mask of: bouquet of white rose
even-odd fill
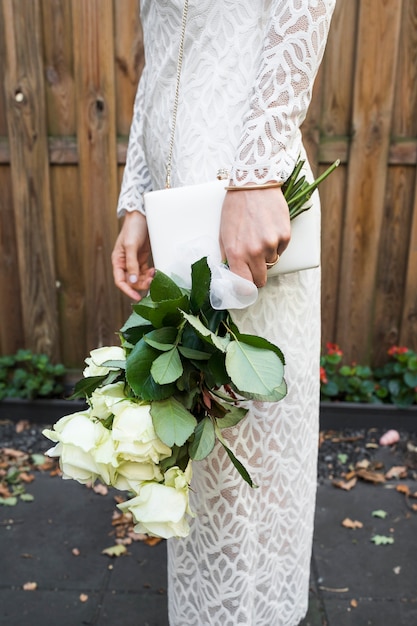
[[[86,362],[83,379],[77,383],[74,396],[87,398],[88,409],[62,417],[51,430],[45,430],[43,434],[57,444],[47,454],[59,458],[63,477],[91,484],[97,480],[131,494],[131,498],[118,506],[123,511],[130,511],[136,523],[135,530],[164,538],[188,536],[188,519],[192,514],[188,497],[193,461],[200,461],[209,455],[218,441],[244,480],[251,486],[255,487],[247,470],[225,443],[221,430],[238,424],[247,414],[245,400],[280,401],[286,394],[284,375],[284,357],[280,348],[261,337],[241,333],[226,310],[213,310],[209,298],[211,273],[205,257],[193,264],[191,289],[182,288],[166,275],[157,271],[151,285],[149,295],[133,306],[133,312],[120,331],[121,345],[93,350]],[[297,214],[318,183],[308,184],[292,175],[289,184]]]

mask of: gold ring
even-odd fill
[[[277,264],[280,258],[280,256],[281,255],[277,254],[277,257],[275,261],[271,263],[265,262],[267,269],[269,269]]]

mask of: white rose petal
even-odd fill
[[[150,413],[150,405],[142,405],[136,402],[129,400],[114,404],[113,409],[115,416],[112,427],[112,437],[115,442],[117,452],[119,459],[135,461],[146,463],[150,461],[154,463],[159,463],[162,459],[170,457],[172,452],[170,448],[163,443],[156,435]]]
[[[149,481],[162,481],[163,477],[159,467],[153,463],[142,463],[127,461],[120,464],[118,467],[112,484],[117,489],[124,491],[133,491],[134,493],[138,493],[143,483]]]
[[[126,399],[124,391],[124,384],[123,380],[118,382],[100,387],[93,391],[89,400],[93,416],[103,420],[105,420],[113,414],[113,406]]]
[[[54,441],[58,441],[57,446],[48,451],[48,456],[60,456],[60,465],[65,478],[72,478],[83,483],[90,481],[94,482],[98,476],[108,485],[114,477],[114,469],[118,464],[110,431],[104,427],[102,423],[91,418],[91,414],[88,410],[63,417],[55,425],[53,431],[44,431],[45,435]]]
[[[123,348],[119,346],[111,346],[109,347],[104,347],[96,349],[90,352],[90,357],[85,359],[87,366],[84,370],[83,375],[87,377],[107,375],[110,371],[119,369],[116,367],[111,367],[103,366],[103,363],[110,361],[126,361],[126,354]]]
[[[188,495],[173,488],[153,482],[143,485],[138,496],[117,506],[124,512],[130,511],[137,523],[135,527],[135,532],[142,532],[167,539],[173,537],[184,537],[188,535],[189,531],[189,526],[184,516],[185,516],[188,506]]]

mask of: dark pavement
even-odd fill
[[[74,482],[36,472],[36,479],[26,489],[35,496],[33,502],[20,502],[14,507],[0,506],[0,542],[1,554],[0,585],[0,624],[11,626],[107,626],[167,626],[166,547],[164,541],[153,547],[137,541],[128,546],[128,554],[117,558],[111,558],[101,554],[102,550],[114,544],[111,521],[114,504],[113,495],[101,496]],[[301,626],[417,626],[417,514],[403,495],[395,490],[395,482],[386,486],[361,483],[348,492],[337,489],[327,482],[319,487],[318,494],[309,614]],[[370,539],[375,535],[394,537],[394,544],[376,546]],[[355,530],[345,528],[340,524],[346,517],[363,523],[363,527]],[[22,586],[28,582],[38,583],[35,591],[25,591]],[[384,520],[371,515],[378,509],[388,513]],[[407,481],[412,491],[417,491],[417,482]],[[79,557],[71,553],[74,548],[79,549]]]

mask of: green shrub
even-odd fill
[[[405,347],[392,346],[388,351],[388,361],[382,366],[373,370],[371,367],[355,364],[347,365],[342,364],[343,352],[337,344],[328,343],[326,347],[326,353],[322,355],[320,373],[321,399],[351,402],[386,403],[404,407],[417,403],[417,353]]]
[[[6,398],[23,398],[32,399],[38,397],[57,397],[62,393],[64,388],[62,383],[62,379],[65,373],[65,367],[61,364],[54,365],[50,361],[47,355],[34,353],[29,350],[20,350],[15,354],[0,357],[0,400]]]

